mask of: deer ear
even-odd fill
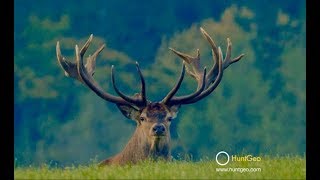
[[[123,115],[129,119],[136,120],[138,119],[141,113],[140,111],[133,107],[129,105],[117,105],[117,106]]]
[[[176,117],[178,113],[178,111],[181,105],[175,105],[170,107],[170,111],[173,117],[173,118],[177,118]]]

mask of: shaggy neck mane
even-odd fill
[[[170,149],[169,145],[170,141],[170,134],[168,134],[168,136],[160,138],[151,137],[152,139],[153,140],[148,139],[148,135],[140,128],[138,127],[135,131],[132,137],[128,143],[123,150],[123,151],[116,155],[102,162],[101,165],[110,164],[127,164],[128,162],[132,163],[136,163],[139,161],[144,160],[148,158],[156,159],[160,158],[166,159],[170,159]]]

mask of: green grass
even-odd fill
[[[42,167],[14,167],[14,178],[17,179],[306,179],[306,162],[305,157],[295,156],[288,157],[262,157],[261,162],[236,162],[230,161],[227,165],[223,166],[218,165],[214,160],[208,160],[197,162],[176,161],[168,162],[156,162],[148,161],[142,162],[136,165],[116,166],[110,166],[99,168],[94,164],[86,166],[75,166],[63,168],[52,168],[47,165],[43,165]],[[229,168],[261,168],[261,172],[219,172],[215,170],[220,167]]]

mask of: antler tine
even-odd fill
[[[59,64],[62,68],[63,69],[66,76],[74,78],[85,84],[82,79],[78,72],[77,68],[77,64],[66,60],[65,57],[62,56],[60,48],[60,44],[58,40],[56,47],[56,49],[57,59]],[[88,57],[87,60],[85,67],[89,74],[93,75],[95,70],[96,58],[100,52],[104,49],[105,45],[104,43],[93,55]],[[90,45],[93,38],[93,37],[92,33],[80,51],[80,56],[83,57],[83,56],[87,50]]]
[[[242,54],[235,58],[231,60],[231,54],[232,44],[230,39],[228,37],[227,39],[227,43],[228,43],[227,47],[226,56],[223,64],[223,68],[225,69],[230,65],[233,63],[234,63],[240,60],[244,55],[245,54]]]
[[[210,44],[211,45],[214,58],[217,59],[219,55],[218,49],[216,45],[213,40],[205,30],[201,27],[200,26],[200,30],[202,34],[207,40]]]
[[[141,85],[141,95],[142,101],[144,105],[147,105],[146,91],[145,84],[145,80],[142,73],[138,62],[136,60],[136,67],[140,77]]]
[[[229,61],[230,61],[231,56],[232,44],[230,38],[227,38],[227,47],[225,59],[224,64],[225,64]]]
[[[68,61],[62,56],[60,48],[60,44],[58,40],[56,47],[56,53],[58,62],[61,67],[64,71],[64,73],[67,77],[71,77],[76,79],[82,82],[82,80],[78,73],[77,69],[76,64]]]
[[[201,27],[200,28],[202,34],[212,47],[212,52],[214,64],[212,68],[210,70],[206,78],[206,85],[208,86],[212,83],[217,76],[218,72],[216,66],[215,58],[216,60],[219,55],[218,49],[213,40],[205,30]],[[245,54],[242,54],[235,58],[231,60],[231,56],[232,44],[230,38],[227,38],[227,45],[226,56],[223,62],[223,70],[227,68],[230,65],[240,60],[244,55]]]
[[[170,105],[169,106],[181,104],[188,104],[188,102],[192,100],[201,94],[205,88],[205,78],[204,78],[206,75],[206,66],[203,71],[203,76],[201,77],[203,77],[201,81],[200,88],[198,89],[193,93],[192,94],[178,97],[173,97],[168,101],[164,104]]]
[[[93,40],[93,34],[91,34],[86,42],[83,46],[80,51],[80,57],[83,57],[85,53],[90,45],[92,40]]]
[[[203,70],[201,69],[200,62],[200,52],[198,48],[197,51],[197,56],[195,57],[193,57],[189,55],[178,51],[172,48],[169,48],[170,50],[180,57],[183,61],[184,62],[191,65],[192,69],[191,71],[188,66],[186,66],[186,70],[188,74],[192,77],[197,80],[198,84],[197,90],[198,89],[199,89],[201,85],[202,73]]]
[[[175,95],[178,90],[179,89],[184,77],[185,73],[185,64],[183,61],[182,69],[177,83],[176,84],[171,90],[163,99],[161,102],[162,103],[167,104],[168,101]]]
[[[173,48],[170,47],[168,48],[172,51],[186,62],[189,64],[193,62],[197,59],[198,59],[199,56],[195,57],[193,57],[189,55],[178,51]]]
[[[96,59],[100,52],[105,48],[105,44],[104,44],[99,48],[98,48],[92,56],[90,54],[88,58],[87,57],[87,62],[85,66],[85,67],[90,75],[93,76],[95,72],[96,63]]]
[[[112,64],[111,68],[111,72],[112,84],[115,91],[118,95],[126,101],[136,105],[139,106],[145,106],[146,104],[146,99],[144,102],[143,99],[134,98],[127,96],[118,89],[115,82],[114,71],[114,67]],[[144,84],[144,83],[144,79],[142,77],[141,81],[143,82],[142,84]],[[144,85],[141,86],[143,86],[142,90],[142,91],[146,91],[144,90],[143,89],[144,89]]]
[[[212,57],[214,64],[211,69],[210,69],[206,78],[207,79],[206,82],[206,86],[209,86],[212,81],[212,80],[211,76],[212,77],[214,73],[214,70],[218,69],[217,68],[217,64],[216,62],[219,57],[219,51],[216,45],[213,40],[207,32],[201,27],[200,26],[200,30],[203,36],[209,43],[212,49],[211,52],[212,50]]]

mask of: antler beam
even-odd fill
[[[136,63],[137,69],[140,77],[141,83],[141,96],[130,97],[126,95],[119,91],[115,84],[114,74],[113,71],[114,67],[112,65],[111,77],[113,86],[116,92],[120,97],[115,96],[104,91],[101,87],[93,78],[94,73],[95,71],[96,59],[99,54],[104,48],[105,44],[98,48],[92,56],[88,55],[86,65],[84,65],[83,58],[86,52],[90,45],[93,38],[92,33],[89,38],[80,50],[77,44],[75,47],[76,64],[65,59],[67,58],[62,56],[60,48],[60,44],[58,41],[56,47],[57,58],[60,65],[63,69],[66,76],[74,78],[78,80],[87,86],[93,91],[100,97],[107,101],[121,105],[129,105],[135,107],[142,108],[146,106],[147,104],[145,85],[145,81],[142,74],[138,63]]]

